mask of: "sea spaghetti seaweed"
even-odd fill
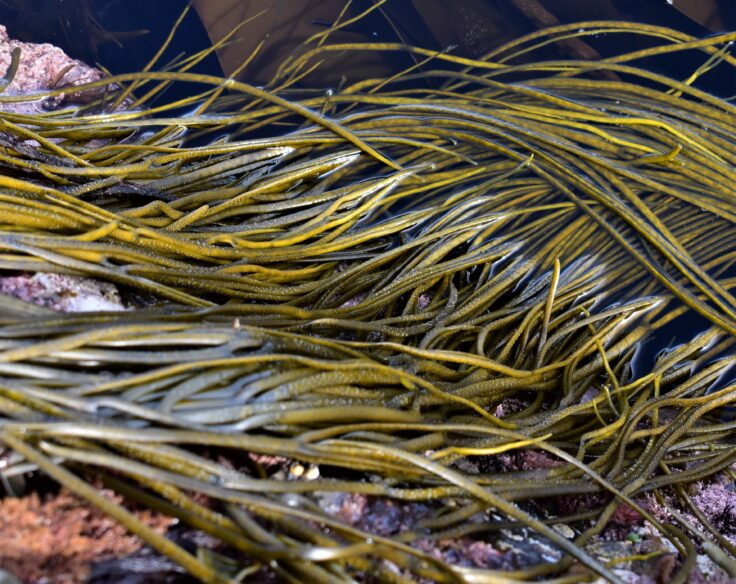
[[[573,561],[613,582],[618,576],[586,549],[623,505],[644,517],[680,554],[673,582],[685,582],[700,546],[727,569],[734,546],[697,510],[685,486],[729,470],[736,457],[732,411],[736,387],[729,379],[735,332],[736,116],[731,102],[698,89],[698,77],[716,67],[733,75],[732,33],[697,40],[670,29],[628,23],[587,22],[526,35],[478,61],[396,44],[313,45],[283,65],[266,89],[187,71],[187,61],[176,71],[145,70],[77,88],[108,86],[110,93],[95,103],[38,117],[3,113],[3,132],[13,137],[0,153],[0,268],[7,270],[58,272],[107,280],[150,298],[139,310],[106,314],[55,314],[9,302],[0,307],[0,440],[6,449],[5,478],[38,469],[102,509],[203,581],[220,582],[267,567],[285,581],[498,582],[553,577],[562,582]],[[489,540],[526,528],[560,551],[554,560],[516,570],[461,567],[428,551],[427,542]],[[319,95],[293,89],[327,51],[409,51],[426,60],[389,79],[366,79]],[[193,555],[153,532],[89,485],[95,478],[122,495],[212,535],[225,546],[222,554]],[[400,533],[382,534],[328,512],[325,502],[354,497],[422,505],[426,516]],[[559,40],[604,33],[647,36],[657,47],[595,61],[541,60],[539,49]],[[638,66],[644,56],[676,56],[679,51],[700,51],[704,65],[683,81]],[[700,334],[649,359],[644,349],[659,332],[695,315],[706,323]],[[174,103],[143,105],[169,83],[196,83],[200,93]],[[703,530],[675,511],[668,523],[652,511],[651,501],[677,501],[699,517]],[[281,457],[303,469],[288,479],[262,466],[263,457]],[[568,514],[552,510],[549,503],[562,497],[596,503]],[[537,465],[502,466],[503,453],[537,457]],[[31,138],[34,152],[11,145]],[[561,535],[560,524],[573,528],[572,540]],[[304,464],[320,472],[303,477]]]

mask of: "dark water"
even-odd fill
[[[351,41],[405,42],[439,50],[453,44],[455,54],[477,56],[511,39],[538,29],[541,24],[518,8],[522,5],[542,4],[563,24],[583,20],[628,20],[666,26],[700,37],[724,30],[736,30],[736,3],[732,0],[673,0],[674,5],[665,0],[391,0],[348,29],[344,39]],[[188,0],[3,0],[0,4],[0,24],[5,24],[13,37],[28,41],[53,43],[75,57],[90,63],[99,63],[114,73],[140,70],[160,47]],[[267,23],[260,27],[255,23],[243,35],[271,35],[262,60],[280,61],[293,43],[293,21],[299,21],[301,34],[312,34],[322,30],[337,18],[344,0],[195,0],[193,4],[202,13],[230,5],[251,6],[250,15],[267,8],[267,14],[256,21]],[[183,54],[192,54],[210,45],[208,33],[196,8],[190,12],[160,63],[166,63]],[[585,40],[603,56],[639,47],[642,41],[620,35]],[[687,75],[702,62],[697,55],[688,55],[653,64],[662,72],[679,77]],[[718,17],[705,26],[675,8],[700,3],[716,6]],[[724,96],[736,94],[736,80],[712,75],[704,79],[705,88]],[[196,69],[200,72],[221,75],[223,71],[216,57],[212,55]],[[357,14],[370,7],[374,0],[353,0],[352,13]],[[406,65],[405,57],[393,54],[388,67],[399,68]],[[254,82],[259,82],[257,64],[251,69]],[[354,77],[361,77],[361,69],[349,68]],[[238,19],[231,19],[226,25],[234,27]],[[286,16],[286,7],[292,7],[292,15]],[[136,31],[148,32],[133,36]]]

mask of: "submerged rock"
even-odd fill
[[[101,71],[69,56],[62,49],[47,43],[40,44],[23,42],[10,38],[6,26],[0,25],[0,74],[8,76],[8,71],[11,65],[13,50],[20,49],[20,55],[17,70],[3,92],[4,96],[28,95],[28,101],[16,102],[0,102],[0,111],[26,114],[52,110],[64,103],[83,103],[99,95],[99,92],[71,92],[51,97],[34,97],[34,95],[52,89],[77,86],[99,80],[104,76]]]

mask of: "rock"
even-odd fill
[[[0,293],[12,296],[28,302],[49,308],[61,312],[78,312],[121,311],[126,309],[123,305],[116,287],[112,284],[75,276],[59,274],[39,272],[40,273],[0,277]]]
[[[574,530],[566,524],[559,523],[552,526],[555,531],[567,539],[574,539],[576,534]]]
[[[21,102],[0,102],[0,111],[28,114],[51,110],[66,102],[86,102],[101,94],[104,88],[90,92],[70,92],[50,98],[34,98],[33,94],[51,89],[76,86],[100,80],[103,76],[101,71],[68,56],[63,50],[48,43],[39,44],[22,42],[10,38],[5,26],[0,25],[0,75],[5,75],[11,63],[13,49],[20,49],[20,59],[18,69],[3,94],[12,96],[19,95],[28,95],[30,100]]]
[[[705,486],[701,489],[699,493],[695,495],[694,501],[701,511],[706,515],[713,525],[723,533],[727,535],[731,535],[736,534],[736,492],[730,490],[722,485],[716,483]]]

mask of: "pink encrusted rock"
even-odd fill
[[[367,297],[367,293],[362,293],[347,301],[342,304],[339,308],[352,308],[357,306]]]
[[[495,407],[494,415],[499,418],[503,418],[507,416],[524,410],[529,404],[529,402],[525,402],[516,398],[507,398]]]
[[[422,293],[419,297],[417,303],[417,307],[419,310],[423,310],[430,304],[432,299],[432,295],[428,293]]]
[[[102,72],[78,60],[69,57],[63,50],[48,43],[39,44],[22,42],[10,38],[5,26],[0,25],[0,75],[5,76],[11,63],[13,50],[18,47],[21,52],[18,68],[11,82],[0,96],[0,111],[16,113],[34,113],[56,108],[65,101],[84,101],[93,96],[78,92],[60,95],[52,98],[33,98],[33,94],[52,89],[80,85],[91,82],[97,81],[103,77]],[[22,102],[2,102],[1,96],[29,95],[29,100]]]
[[[86,312],[119,311],[126,310],[121,301],[117,288],[112,284],[79,277],[57,274],[40,272],[30,275],[24,275],[0,277],[0,293],[7,294],[28,302],[62,312]]]
[[[711,522],[718,529],[725,535],[732,535],[736,534],[736,493],[719,484],[711,484],[703,487],[698,494],[693,497],[695,503]]]

